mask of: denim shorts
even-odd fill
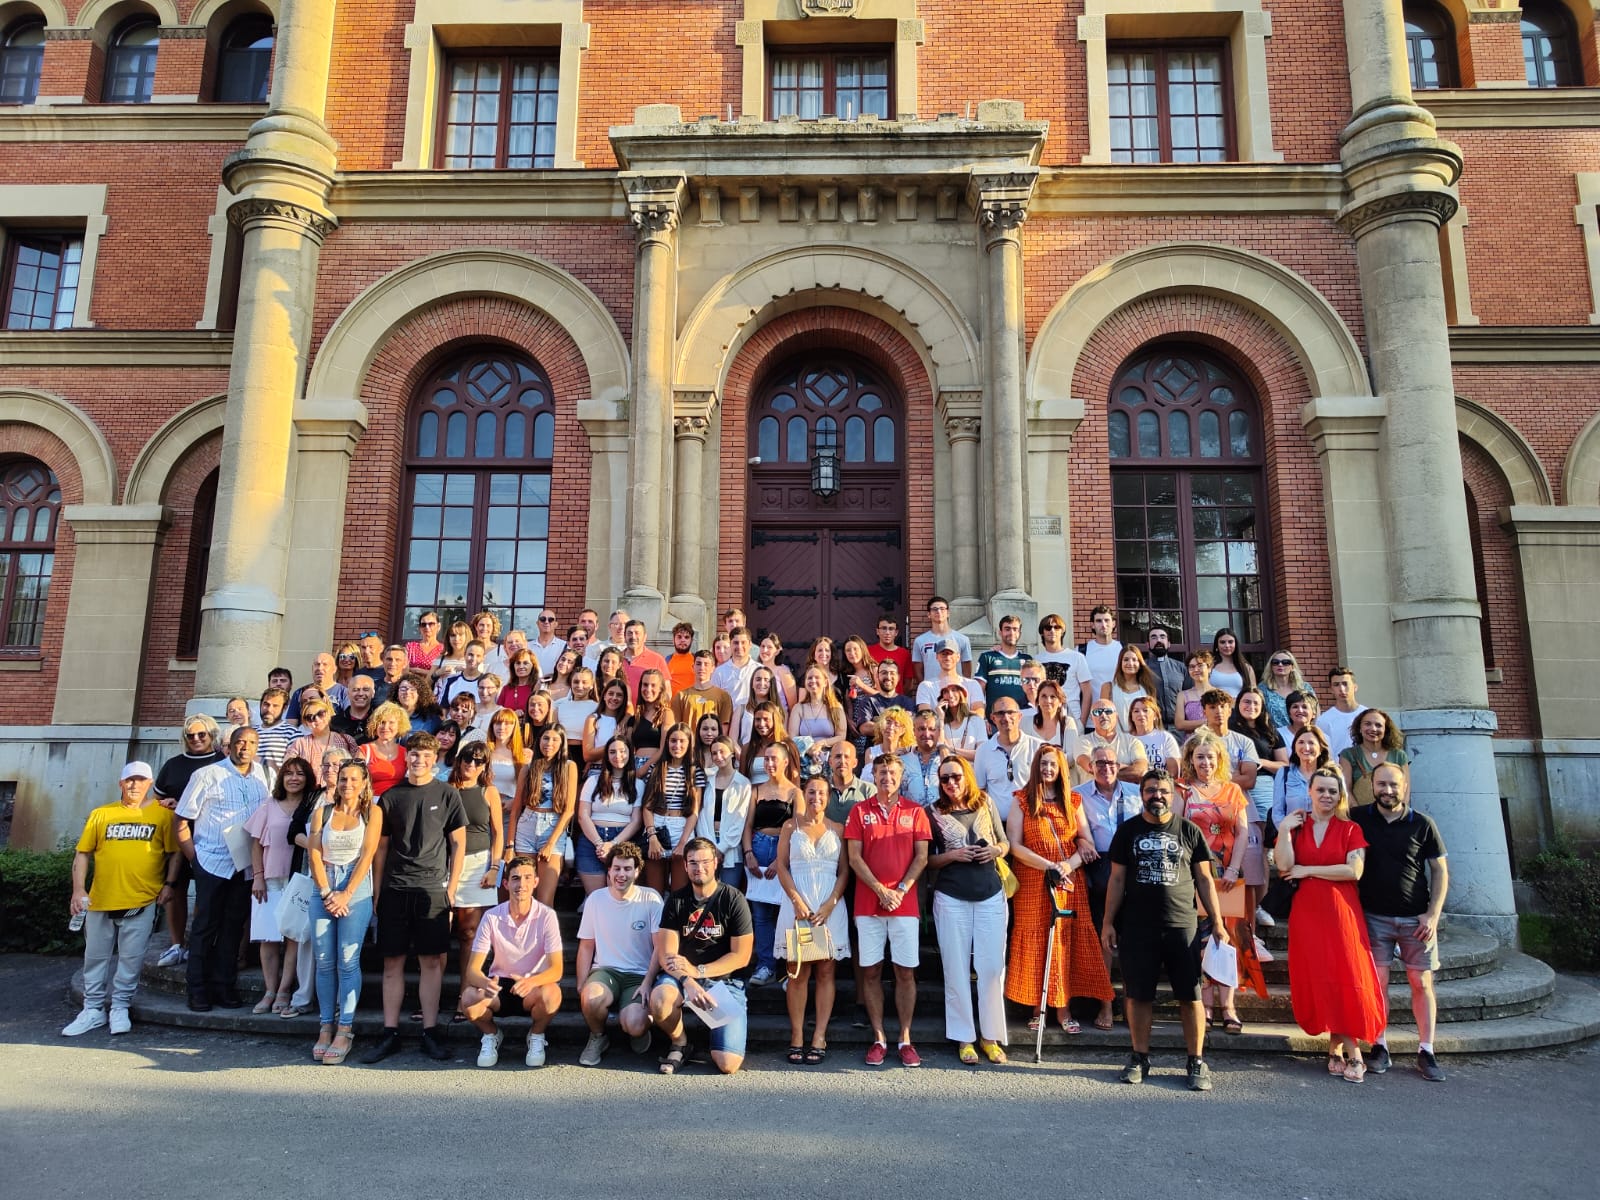
[[[1402,963],[1408,972],[1436,971],[1440,968],[1436,937],[1425,941],[1416,936],[1418,917],[1395,917],[1366,913],[1365,919],[1373,956],[1381,978],[1386,978],[1391,959],[1398,947]]]
[[[605,875],[608,867],[599,857],[595,843],[591,842],[585,835],[579,833],[576,839],[576,866],[579,874],[596,875]],[[622,826],[612,827],[597,825],[596,830],[603,835],[612,834],[621,830]]]
[[[730,977],[713,981],[727,985],[727,993],[723,1003],[727,1006],[729,1018],[725,1024],[717,1027],[708,1027],[710,1047],[713,1052],[724,1053],[743,1058],[746,1050],[748,1023],[747,1000],[744,980]],[[668,977],[661,980],[658,986],[663,983],[682,991],[681,985],[674,979]],[[693,1014],[693,1009],[685,1004],[684,1009],[685,1016]]]

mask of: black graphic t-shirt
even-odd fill
[[[1195,927],[1197,923],[1192,863],[1210,859],[1201,829],[1191,821],[1174,815],[1163,825],[1150,824],[1141,814],[1122,823],[1114,834],[1108,853],[1112,862],[1126,867],[1124,899],[1118,914],[1117,926],[1120,931]]]
[[[666,901],[660,925],[662,929],[675,929],[679,935],[679,953],[697,967],[713,961],[727,953],[734,937],[753,934],[753,926],[747,901],[741,892],[720,882],[715,892],[704,901],[696,899],[691,887],[672,892]]]

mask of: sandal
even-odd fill
[[[288,1002],[280,1008],[274,1010],[279,1017],[286,1019],[296,1018],[305,1014],[309,1010]]]
[[[987,1040],[979,1040],[979,1048],[991,1064],[1004,1065],[1009,1061],[1004,1049],[996,1042]]]
[[[1346,1062],[1344,1056],[1340,1053],[1336,1054],[1330,1053],[1328,1057],[1328,1063],[1327,1067],[1329,1075],[1338,1076],[1342,1076],[1346,1068]]]
[[[263,1015],[273,1010],[277,1000],[278,993],[274,991],[266,991],[251,1011],[254,1015]]]
[[[681,1045],[673,1045],[666,1056],[659,1063],[659,1072],[664,1075],[672,1075],[684,1065],[690,1045],[686,1042]]]
[[[792,1065],[803,1065],[805,1060],[805,1047],[800,1045],[790,1046],[787,1055],[787,1061]]]
[[[1347,1063],[1342,1073],[1343,1079],[1348,1082],[1359,1084],[1363,1082],[1367,1069],[1366,1064],[1360,1060],[1354,1060]]]
[[[324,1025],[320,1028],[318,1038],[312,1050],[313,1061],[319,1062],[323,1061],[329,1049],[333,1035],[333,1025]]]
[[[1081,1033],[1081,1025],[1076,1019],[1069,1016],[1064,1022],[1059,1022],[1064,1033],[1071,1035],[1075,1035]]]
[[[271,1007],[272,1014],[282,1017],[288,1015],[288,1010],[292,1007],[291,1002],[292,993],[288,991],[279,991],[277,1001]]]
[[[1103,1031],[1112,1031],[1114,1024],[1114,1020],[1112,1014],[1108,1012],[1103,1012],[1097,1016],[1093,1023],[1095,1029]]]
[[[1041,1013],[1035,1013],[1028,1023],[1027,1027],[1029,1032],[1036,1033],[1041,1029],[1043,1018]]]
[[[1230,1035],[1241,1035],[1244,1030],[1242,1022],[1237,1015],[1230,1015],[1223,1018],[1222,1026],[1225,1032]]]
[[[336,1065],[344,1062],[353,1045],[353,1028],[346,1026],[341,1026],[330,1048],[322,1060],[324,1065]]]
[[[828,1052],[827,1047],[819,1047],[813,1046],[806,1050],[805,1055],[805,1061],[806,1065],[818,1065],[822,1063],[826,1060]]]
[[[958,1053],[959,1060],[965,1065],[977,1065],[980,1060],[976,1048],[970,1043],[964,1043],[959,1046]]]

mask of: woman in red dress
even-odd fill
[[[1334,767],[1318,767],[1308,783],[1312,809],[1289,814],[1281,825],[1274,853],[1275,866],[1287,879],[1300,881],[1289,924],[1291,1000],[1296,1021],[1308,1034],[1329,1033],[1329,1072],[1353,1083],[1362,1083],[1366,1070],[1359,1043],[1377,1038],[1387,1024],[1386,990],[1374,965],[1357,887],[1364,865],[1365,839],[1358,826],[1348,819],[1348,798],[1342,774]]]

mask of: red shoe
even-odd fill
[[[911,1044],[907,1043],[899,1046],[898,1052],[901,1063],[904,1067],[913,1068],[919,1067],[923,1064],[920,1056]]]
[[[871,1066],[880,1066],[884,1064],[887,1056],[887,1048],[884,1042],[874,1042],[867,1051],[865,1057],[865,1064]]]

